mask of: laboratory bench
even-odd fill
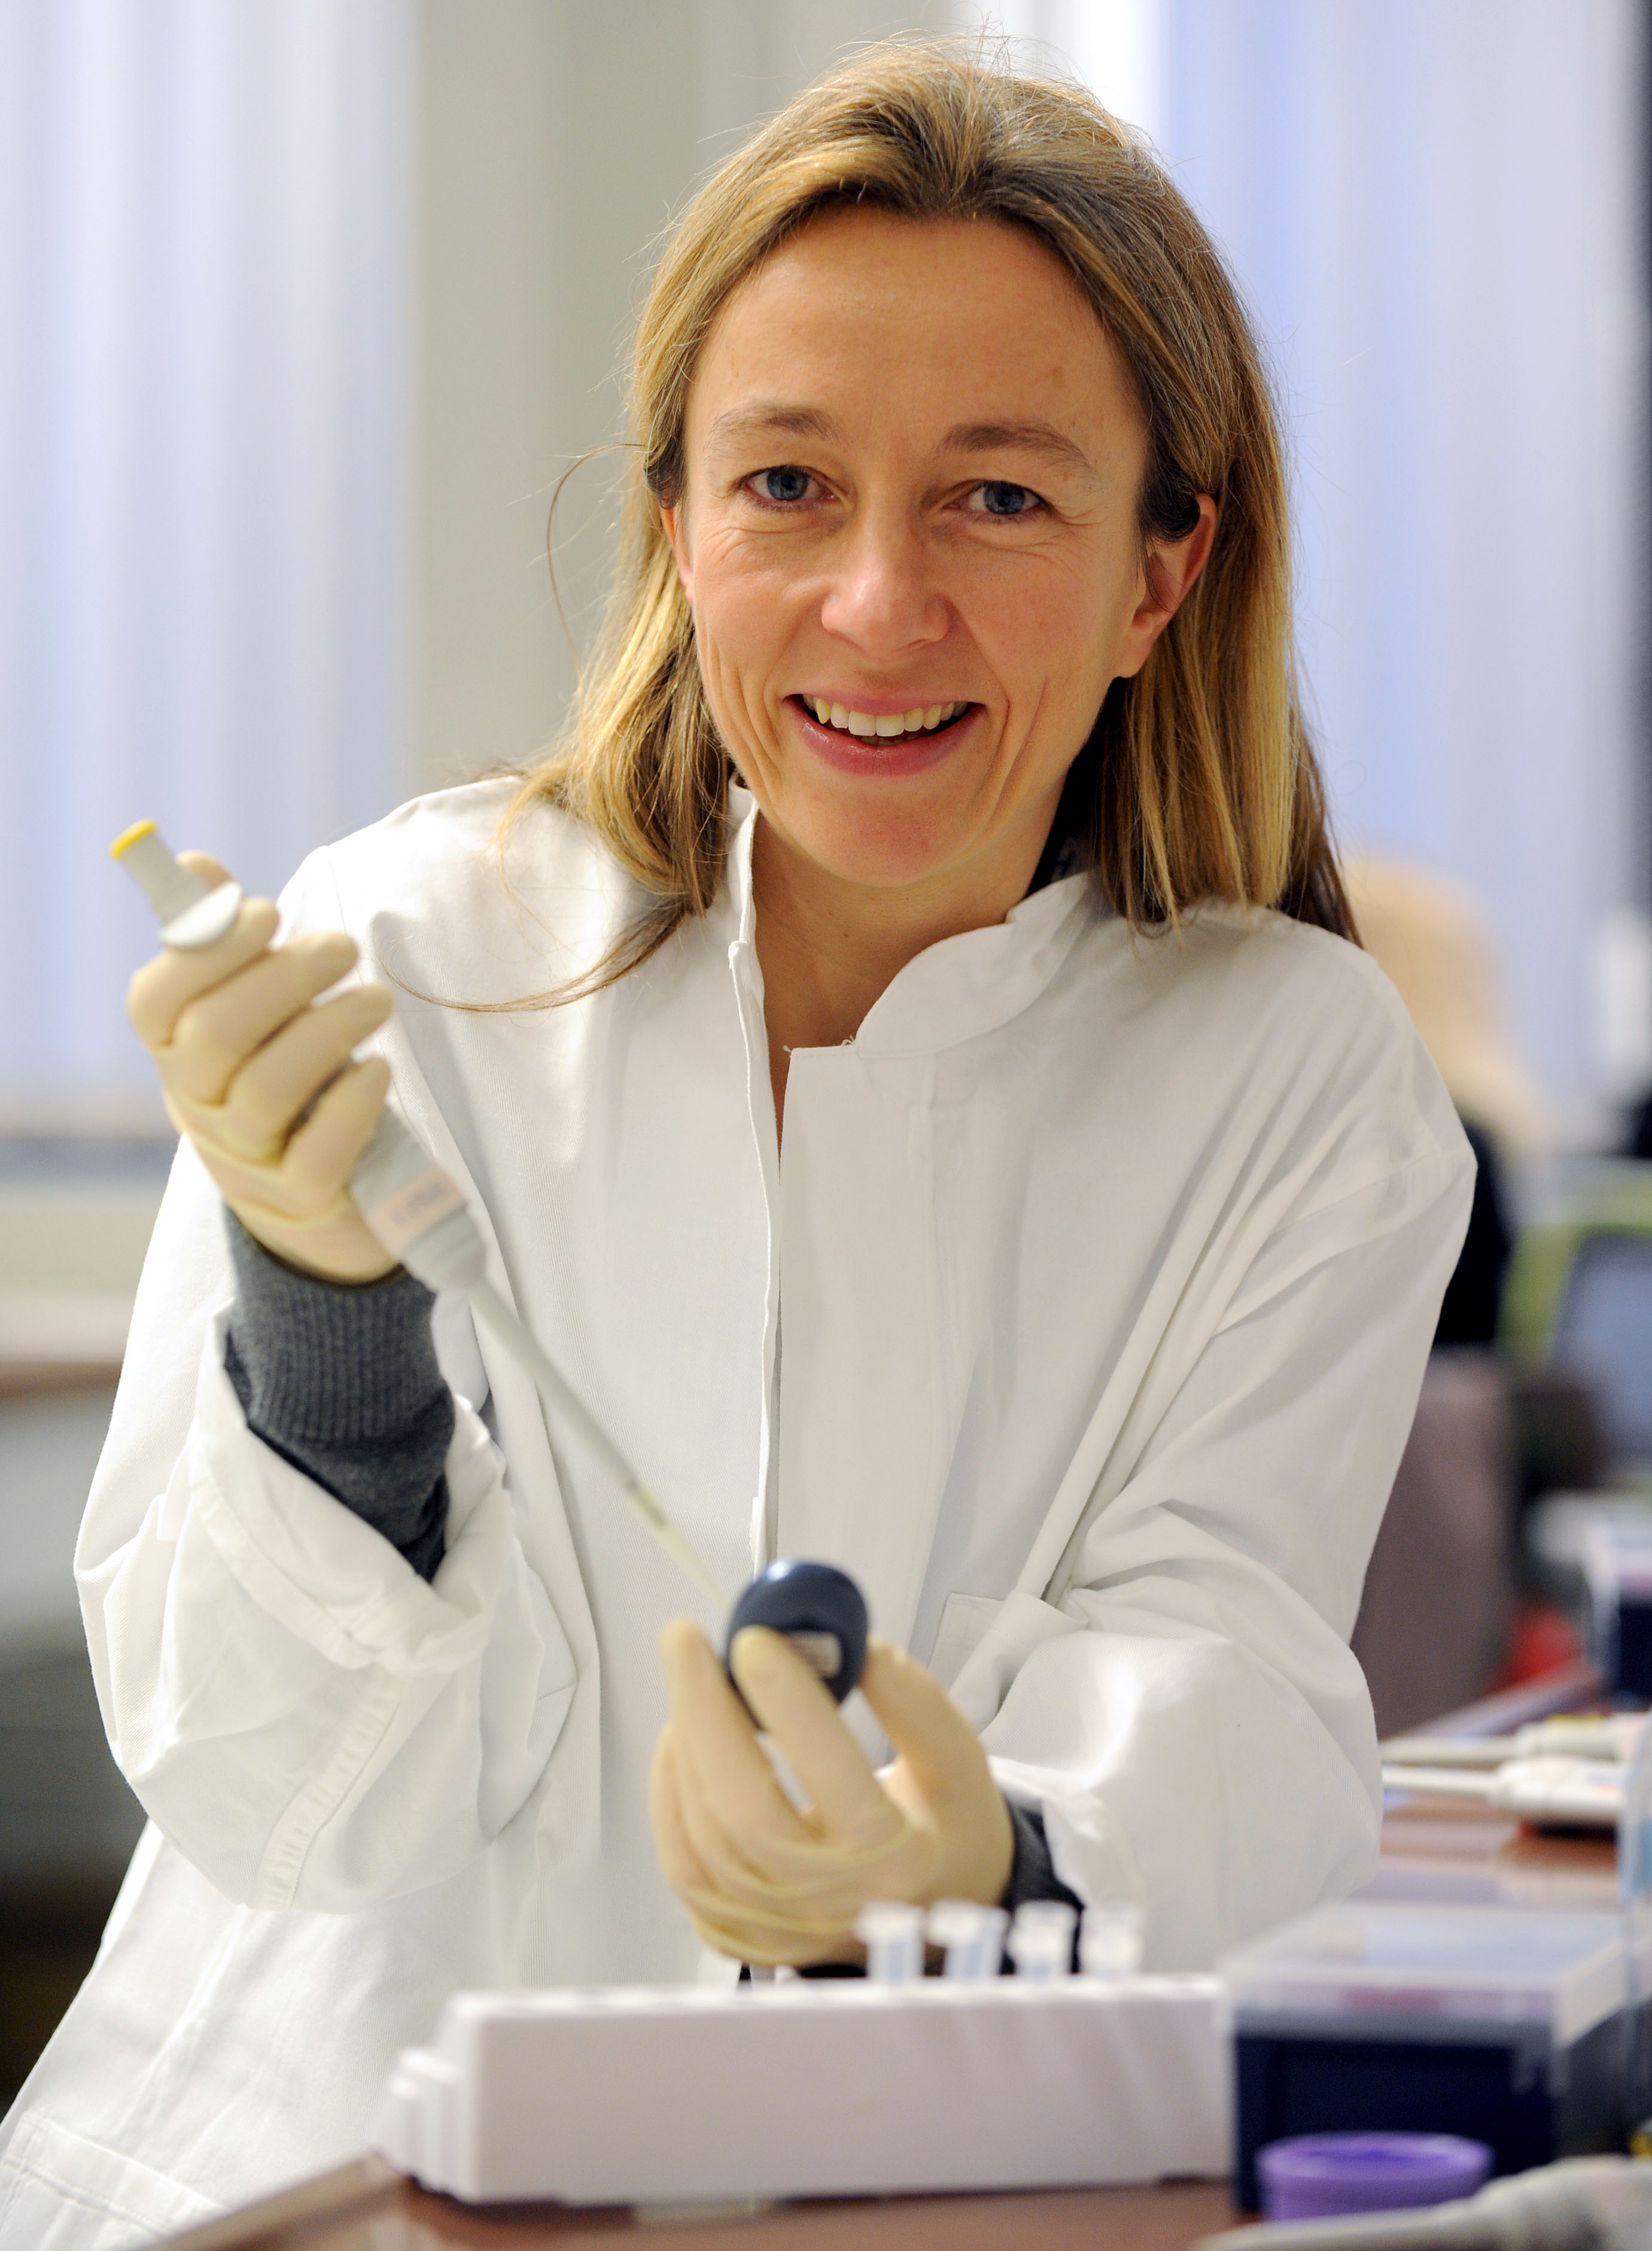
[[[626,2233],[639,2234],[644,2251],[1179,2251],[1239,2219],[1224,2183],[1175,2182],[1150,2186],[789,2203],[717,2213],[539,2206],[477,2207],[424,2192],[377,2157],[366,2157],[257,2205],[167,2240],[175,2251],[584,2251]],[[1380,1865],[1364,1896],[1574,1908],[1610,1906],[1616,1899],[1614,1844],[1604,1837],[1533,1835],[1473,1799],[1392,1802],[1385,1818]],[[1599,1696],[1599,1676],[1581,1664],[1449,1715],[1415,1733],[1494,1735],[1554,1713],[1585,1708]]]

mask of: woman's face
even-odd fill
[[[1146,439],[1129,379],[1095,315],[1053,255],[1028,233],[999,222],[912,222],[871,210],[822,215],[733,294],[707,340],[690,392],[684,498],[664,516],[695,617],[702,675],[722,738],[779,840],[840,882],[882,889],[1030,876],[1068,766],[1087,738],[1111,680],[1137,671],[1207,551],[1213,508],[1190,539],[1144,555],[1135,512]]]

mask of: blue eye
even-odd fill
[[[806,493],[810,480],[808,473],[797,467],[783,466],[766,470],[759,474],[760,487],[764,497],[778,502],[792,502],[802,499]]]
[[[1013,516],[1027,511],[1036,497],[1026,487],[1001,481],[992,481],[980,487],[985,511],[999,516]]]

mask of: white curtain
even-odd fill
[[[173,842],[211,848],[259,887],[278,883],[310,847],[379,814],[395,800],[402,724],[411,24],[404,0],[0,0],[0,1131],[121,1130],[154,1119],[153,1076],[121,1017],[124,977],[153,944],[142,905],[106,858],[107,842],[134,817],[156,816]]]
[[[1429,865],[1468,885],[1489,916],[1503,960],[1519,1043],[1574,1133],[1591,1131],[1601,1100],[1652,1066],[1652,1001],[1638,975],[1649,850],[1642,696],[1647,384],[1642,15],[1637,0],[1018,0],[999,20],[1048,46],[1153,136],[1233,264],[1275,358],[1296,468],[1303,655],[1343,839]]]

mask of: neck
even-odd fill
[[[840,879],[805,857],[759,813],[752,848],[756,948],[764,979],[765,1014],[778,1126],[782,1122],[787,1063],[794,1048],[840,1045],[854,1037],[868,1012],[900,972],[922,952],[948,938],[1000,923],[1027,892],[1054,814],[1054,804],[1041,822],[1036,821],[985,869],[969,868],[899,888],[860,885]]]

